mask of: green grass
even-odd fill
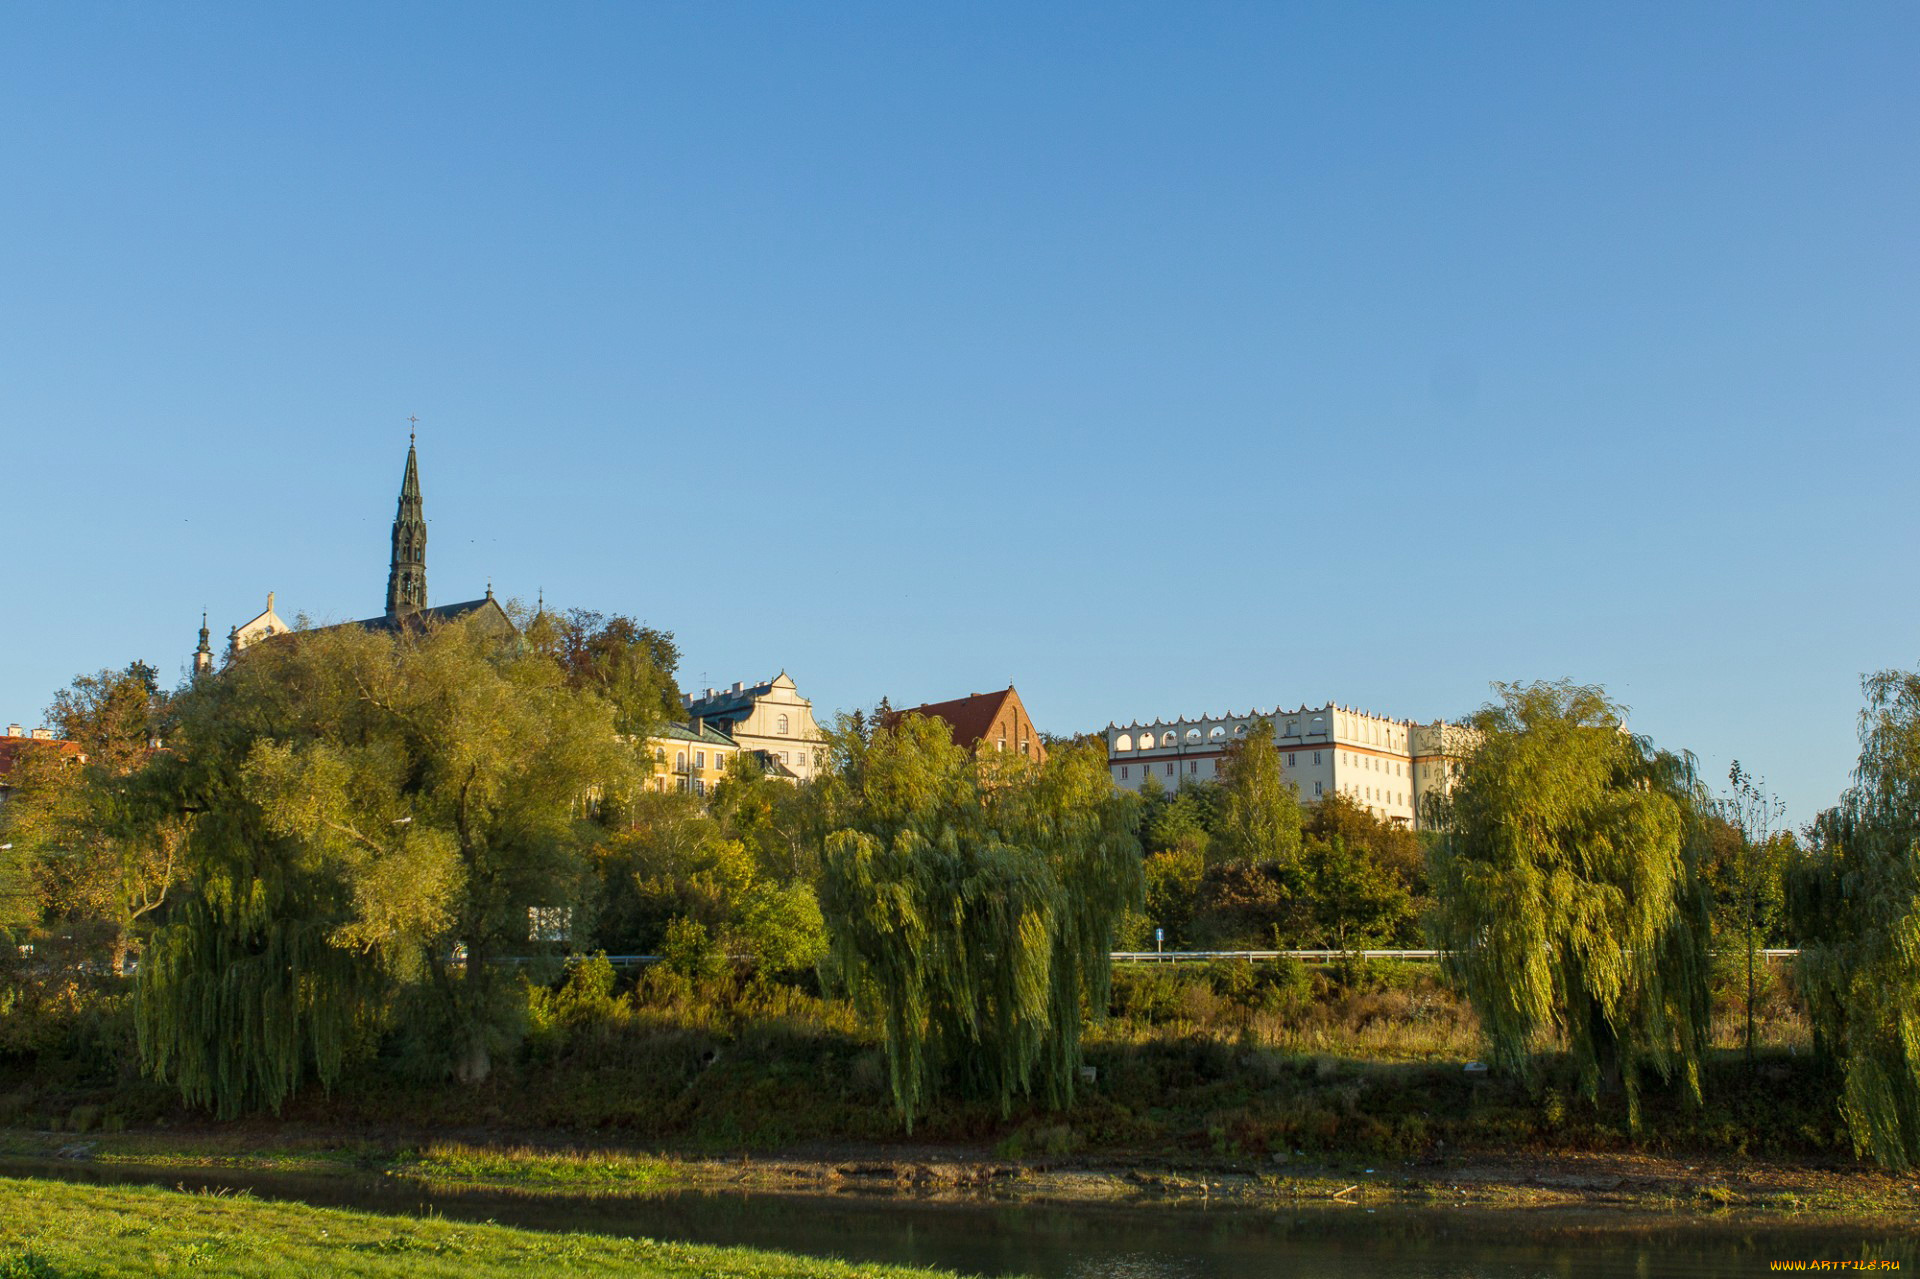
[[[139,1187],[103,1187],[0,1178],[0,1279],[113,1279],[120,1276],[180,1275],[291,1279],[317,1275],[463,1279],[534,1275],[614,1275],[644,1279],[690,1276],[717,1279],[835,1279],[934,1276],[942,1272],[824,1261],[742,1249],[727,1249],[388,1216]]]
[[[524,1193],[607,1194],[639,1194],[688,1184],[684,1169],[667,1160],[615,1152],[553,1152],[519,1148],[498,1149],[437,1142],[421,1152],[397,1159],[391,1170],[397,1175],[413,1177],[438,1185],[502,1188]]]

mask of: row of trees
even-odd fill
[[[1420,834],[1385,824],[1336,795],[1304,811],[1281,775],[1268,726],[1250,731],[1215,785],[1116,793],[1099,743],[1061,744],[1045,766],[962,751],[937,721],[846,717],[831,736],[832,766],[817,784],[796,790],[740,766],[710,801],[647,792],[635,743],[675,706],[672,638],[615,617],[528,618],[524,638],[501,644],[453,626],[399,638],[340,629],[255,648],[214,677],[168,695],[142,665],[79,680],[55,702],[55,719],[89,757],[81,770],[30,753],[6,809],[0,897],[8,927],[91,947],[117,972],[138,941],[137,1024],[145,1067],[222,1114],[277,1105],[308,1079],[332,1082],[354,1056],[382,1049],[420,1070],[479,1080],[520,1033],[527,999],[519,960],[545,949],[674,952],[713,972],[741,959],[761,978],[811,970],[858,1002],[884,1036],[898,1111],[909,1124],[941,1090],[1069,1103],[1083,1020],[1105,1009],[1108,950],[1166,927],[1183,946],[1435,942],[1478,1012],[1497,1064],[1532,1079],[1542,1043],[1564,1041],[1590,1097],[1620,1091],[1633,1117],[1648,1073],[1700,1093],[1710,953],[1793,941],[1818,1045],[1861,1149],[1894,1166],[1920,1160],[1920,816],[1920,676],[1892,672],[1870,680],[1856,785],[1800,842],[1760,785],[1736,767],[1729,796],[1712,797],[1687,758],[1629,734],[1603,691],[1564,683],[1508,686],[1473,721],[1480,743]]]
[[[1894,1169],[1920,1164],[1920,675],[1890,670],[1867,678],[1856,779],[1836,807],[1818,816],[1803,843],[1781,828],[1781,806],[1736,762],[1729,795],[1709,797],[1688,759],[1625,733],[1621,712],[1600,690],[1565,684],[1502,687],[1501,700],[1473,719],[1483,740],[1434,816],[1432,934],[1480,1017],[1496,1061],[1525,1078],[1534,1075],[1538,1044],[1551,1035],[1568,1044],[1588,1095],[1621,1088],[1635,1118],[1643,1070],[1678,1079],[1697,1099],[1708,1026],[1708,944],[1745,952],[1750,1063],[1754,951],[1782,939],[1801,948],[1795,974],[1814,1029],[1815,1054],[1859,1151]]]
[[[40,937],[107,934],[116,972],[138,941],[135,1019],[145,1068],[221,1115],[277,1106],[311,1079],[330,1086],[354,1059],[382,1050],[410,1071],[482,1080],[525,1028],[527,958],[585,948],[670,954],[689,975],[721,978],[743,963],[756,981],[816,969],[860,1002],[884,1031],[897,1105],[908,1123],[941,1087],[1067,1104],[1076,1075],[1082,1007],[1105,1007],[1108,954],[1121,916],[1138,905],[1141,864],[1133,803],[1113,793],[1098,747],[1063,748],[1043,770],[1007,757],[976,761],[935,721],[848,720],[830,737],[836,766],[821,784],[794,789],[740,761],[712,799],[652,791],[645,739],[676,702],[671,640],[619,617],[526,618],[524,637],[503,642],[454,625],[398,637],[337,628],[258,647],[175,695],[162,694],[144,666],[82,679],[56,703],[64,731],[89,754],[84,769],[46,762],[6,808],[11,923]]]

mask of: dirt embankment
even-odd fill
[[[0,1154],[91,1162],[133,1169],[189,1169],[417,1177],[453,1191],[463,1186],[530,1194],[607,1195],[699,1188],[805,1194],[1061,1203],[1213,1204],[1276,1208],[1384,1206],[1520,1209],[1663,1216],[1727,1212],[1750,1216],[1920,1222],[1920,1179],[1837,1162],[1685,1157],[1638,1153],[1467,1154],[1410,1161],[1330,1156],[1207,1159],[1147,1150],[1055,1159],[1006,1159],[974,1146],[816,1143],[777,1151],[718,1155],[594,1140],[570,1133],[484,1129],[318,1129],[284,1124],[244,1123],[103,1134],[89,1139],[54,1133],[0,1132]]]
[[[1311,1203],[1582,1210],[1666,1214],[1724,1210],[1789,1215],[1895,1216],[1920,1222],[1920,1182],[1870,1169],[1745,1160],[1681,1160],[1652,1155],[1575,1153],[1497,1158],[1468,1156],[1410,1162],[1299,1158],[1262,1167],[1242,1161],[1197,1163],[1141,1154],[1076,1161],[1009,1161],[947,1148],[803,1149],[735,1159],[686,1159],[682,1166],[697,1183],[823,1193],[1014,1198],[1035,1202],[1151,1202],[1305,1206]]]

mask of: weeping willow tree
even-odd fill
[[[1816,1056],[1837,1071],[1840,1109],[1857,1151],[1894,1170],[1920,1166],[1920,673],[1884,670],[1865,679],[1866,704],[1861,716],[1861,751],[1851,788],[1815,822],[1815,846],[1793,871],[1788,885],[1791,919],[1801,949],[1796,968],[1814,1028]]]
[[[1598,689],[1564,682],[1497,686],[1502,699],[1473,718],[1480,737],[1451,793],[1435,804],[1440,836],[1430,851],[1436,942],[1448,952],[1448,968],[1472,1001],[1498,1066],[1528,1080],[1536,1078],[1535,1051],[1546,1037],[1563,1035],[1590,1100],[1604,1089],[1625,1091],[1630,1124],[1638,1126],[1641,1071],[1649,1066],[1665,1080],[1678,1073],[1698,1101],[1699,1065],[1709,1027],[1706,949],[1709,925],[1698,865],[1700,795],[1690,760],[1660,751],[1624,730],[1621,710]]]
[[[821,786],[831,829],[825,840],[821,901],[839,970],[883,1028],[893,1101],[906,1128],[944,1086],[995,1099],[1007,1113],[1016,1097],[1037,1095],[1054,1108],[1072,1104],[1084,1018],[1106,1009],[1113,933],[1143,892],[1136,806],[1130,797],[1115,795],[1098,747],[1061,748],[1041,767],[975,760],[954,744],[944,723],[911,715],[867,733],[843,732],[836,741],[837,767]]]
[[[479,1080],[518,1031],[522,1008],[509,977],[491,960],[529,947],[532,919],[563,920],[585,891],[592,799],[628,786],[633,757],[613,733],[613,708],[594,692],[572,688],[548,658],[457,624],[394,636],[344,629],[292,636],[254,649],[180,698],[171,754],[149,772],[155,812],[189,819],[184,890],[154,934],[138,986],[137,1015],[145,1064],[189,1099],[227,1113],[278,1104],[310,1076],[330,1083],[351,1051],[381,1027],[395,1030],[420,1070]]]

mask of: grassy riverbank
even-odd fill
[[[855,1276],[936,1279],[940,1272],[798,1258],[781,1254],[573,1234],[555,1234],[432,1219],[405,1218],[144,1187],[107,1187],[0,1178],[0,1279],[96,1279],[173,1274],[254,1279],[304,1279],[312,1275],[464,1279],[545,1274],[621,1276],[625,1279],[676,1279],[681,1276],[726,1279],[851,1279]]]

